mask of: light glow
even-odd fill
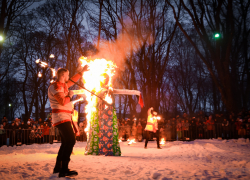
[[[38,72],[38,77],[42,77],[42,73],[40,72]]]
[[[165,139],[163,138],[161,138],[160,145],[164,145],[165,143]]]
[[[48,57],[50,58],[54,58],[55,57],[54,54],[52,54]]]

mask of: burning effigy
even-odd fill
[[[80,60],[83,66],[87,64],[89,66],[89,70],[83,75],[84,87],[89,91],[83,90],[75,90],[73,94],[85,94],[88,103],[85,107],[85,111],[87,114],[87,126],[85,130],[87,134],[87,144],[85,150],[85,155],[96,155],[117,156],[121,156],[121,151],[119,143],[118,125],[116,113],[114,105],[114,94],[139,95],[139,102],[142,107],[143,103],[140,91],[135,90],[117,89],[112,88],[112,77],[114,76],[115,72],[116,65],[111,61],[104,59],[98,59],[90,60],[85,57],[81,57]]]

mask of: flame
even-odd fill
[[[46,62],[40,61],[41,66],[44,67],[48,66],[48,64]]]
[[[56,70],[54,68],[50,68],[52,72],[52,76],[55,77],[56,75]]]
[[[161,145],[164,145],[165,143],[165,139],[163,137],[160,142]]]
[[[104,59],[95,59],[93,60],[85,58],[87,57],[82,56],[79,60],[81,63],[82,67],[86,65],[86,64],[89,66],[88,71],[84,72],[83,77],[83,79],[84,87],[89,90],[98,94],[100,92],[105,81],[105,74],[108,74],[109,78],[109,81],[107,85],[110,89],[112,86],[112,78],[114,75],[116,66],[112,61]],[[97,98],[96,96],[92,96],[89,92],[85,91],[86,98],[87,104],[85,107],[85,111],[87,114],[86,119],[87,117],[87,126],[85,130],[88,136],[88,132],[90,127],[91,111],[96,111],[95,106],[96,106]],[[108,96],[107,95],[104,99],[109,103],[111,102],[112,104],[112,98]]]
[[[129,140],[128,138],[129,143],[127,144],[129,145],[133,143],[137,143],[135,141],[135,139]]]
[[[113,101],[110,95],[108,94],[107,94],[104,99],[108,104],[112,104]],[[105,105],[105,109],[107,109],[107,107],[109,106]]]

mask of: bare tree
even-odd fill
[[[30,7],[33,3],[35,1],[29,1],[9,0],[2,0],[0,4],[0,36],[2,36],[4,40],[2,41],[0,41],[0,63],[2,63],[2,60],[1,55],[3,50],[4,44],[5,41],[13,36],[14,33],[17,29],[13,27],[13,23],[14,23],[16,19],[23,15],[29,6]],[[8,72],[8,65],[3,73],[2,71],[1,74],[0,81],[4,79],[3,78]]]
[[[241,107],[239,92],[237,88],[238,81],[233,77],[237,77],[237,66],[234,65],[238,63],[235,53],[235,49],[232,48],[234,43],[237,41],[236,27],[240,29],[242,25],[240,24],[236,25],[236,20],[239,16],[233,8],[241,6],[236,2],[231,0],[223,1],[216,1],[218,0],[209,1],[205,0],[201,1],[194,1],[192,0],[186,1],[180,0],[175,5],[168,1],[167,2],[172,8],[175,20],[178,26],[195,49],[197,53],[207,68],[213,80],[221,95],[221,97],[228,111],[236,111]],[[188,18],[186,21],[178,19],[175,6],[178,4],[182,7],[182,13],[185,14]],[[187,28],[193,26],[199,37],[199,42],[194,42],[194,38],[188,34]],[[214,39],[213,36],[216,32],[220,34],[220,39]],[[241,3],[247,10],[249,7],[249,3]],[[190,26],[186,26],[189,22]],[[235,44],[237,47],[238,43]]]

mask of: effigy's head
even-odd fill
[[[110,79],[108,74],[106,73],[104,73],[103,76],[104,77],[104,81],[102,83],[101,81],[101,86],[104,87],[104,86],[108,86],[109,82],[109,78]]]

